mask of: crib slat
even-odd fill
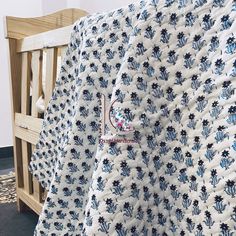
[[[33,179],[33,193],[34,197],[37,201],[41,203],[42,201],[42,188],[39,182],[34,178]]]
[[[53,89],[55,84],[57,72],[57,48],[49,48],[51,49],[46,49],[46,83],[45,100],[45,106],[47,106],[50,99],[52,95]]]
[[[31,57],[30,53],[24,52],[26,53],[22,53],[22,64],[21,89],[21,113],[26,114],[26,115],[29,114],[30,96],[30,57]]]
[[[19,75],[20,73],[21,75],[21,61],[22,59],[20,54],[16,52],[16,47],[17,41],[14,39],[10,39],[8,40],[9,46],[8,53],[10,60],[9,59],[10,77],[11,77],[10,82],[11,89],[10,93],[11,93],[12,102],[11,106],[13,117],[12,115],[12,120],[13,128],[14,129],[14,126],[15,122],[14,115],[15,112],[20,112],[21,100],[21,79]],[[16,178],[16,189],[24,187],[23,186],[23,169],[21,140],[14,136],[13,138],[14,148],[14,162]],[[17,203],[18,209],[20,212],[24,208],[22,203],[19,198],[19,196],[17,196]],[[13,131],[15,135],[15,129],[14,131],[13,129]]]
[[[22,155],[23,163],[23,172],[24,184],[24,188],[27,193],[32,194],[33,191],[32,186],[32,177],[30,173],[29,172],[28,168],[30,153],[30,147],[28,143],[22,140],[22,151],[23,157]]]
[[[32,53],[32,76],[33,74],[32,83],[32,98],[31,113],[32,117],[38,118],[39,116],[36,105],[36,103],[38,99],[42,93],[42,51],[35,51],[33,52]],[[41,203],[42,201],[42,196],[41,198],[42,192],[42,188],[39,182],[34,178],[33,179],[33,193],[34,197],[37,201]],[[35,147],[36,146],[32,144],[31,146],[32,152],[34,151]]]
[[[32,61],[31,65],[32,71],[32,100],[31,111],[31,115],[34,117],[38,117],[38,111],[37,113],[36,103],[42,92],[42,51],[35,51],[33,52],[32,53]]]
[[[23,53],[22,56],[22,63],[21,90],[21,113],[27,115],[29,114],[30,110],[29,111],[30,101],[30,61],[31,57],[30,53]],[[28,143],[24,140],[22,140],[22,151],[23,171],[23,177],[24,187],[25,191],[29,193],[30,195],[32,192],[32,177],[28,170],[30,152]]]
[[[43,190],[42,192],[42,187],[38,181],[34,178],[33,179],[33,195],[36,200],[41,203],[42,201],[42,196]],[[35,147],[35,145],[32,145],[32,152],[34,151]]]
[[[62,63],[58,66],[57,77],[59,77],[61,70],[61,66],[63,63],[64,58],[66,55],[66,54],[68,47],[66,46],[64,46],[60,48],[60,63]]]
[[[67,46],[63,47],[61,47],[61,54],[62,62],[64,57],[65,57],[67,50]]]

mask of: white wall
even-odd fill
[[[101,12],[106,11],[124,6],[128,4],[140,0],[42,0],[42,9],[44,14],[48,14],[67,7],[68,8],[80,8],[89,12],[90,13]]]
[[[80,8],[85,10],[89,12],[90,13],[107,11],[113,9],[121,7],[133,2],[137,1],[139,0],[67,0],[67,6],[70,7]]]
[[[0,12],[0,71],[0,147],[11,146],[13,142],[12,139],[12,132],[11,113],[10,92],[9,81],[8,66],[7,47],[7,43],[4,37],[3,16],[7,15],[25,17],[40,16],[42,13],[42,4],[41,0],[7,0],[1,3]]]
[[[49,14],[54,12],[60,10],[67,8],[67,0],[41,0],[42,2],[42,9],[43,15]]]

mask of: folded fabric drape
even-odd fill
[[[236,235],[236,94],[236,2],[227,0],[198,0],[194,1],[156,0],[145,0],[110,12],[86,16],[74,25],[70,43],[53,94],[46,112],[40,139],[32,156],[30,169],[34,175],[49,192],[34,235],[81,235],[85,236],[100,235],[136,236],[145,235],[192,235],[201,236],[216,235],[229,236]]]

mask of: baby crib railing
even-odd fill
[[[43,203],[45,196],[45,191],[38,182],[31,174],[28,170],[30,158],[38,139],[42,123],[42,114],[39,113],[36,107],[36,102],[42,94],[42,84],[43,76],[45,76],[45,89],[44,93],[45,105],[47,104],[51,96],[59,69],[58,65],[66,50],[67,45],[69,41],[72,24],[81,17],[87,14],[85,11],[78,9],[66,9],[47,16],[32,18],[5,17],[5,24],[6,27],[5,34],[8,41],[9,49],[9,59],[10,79],[12,103],[13,134],[14,150],[14,159],[16,179],[17,201],[19,211],[29,208],[33,210],[38,214],[41,212]]]

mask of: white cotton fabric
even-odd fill
[[[75,24],[66,56],[63,62],[53,95],[47,109],[40,138],[30,164],[30,168],[33,174],[48,191],[47,197],[34,235],[81,235],[85,236],[100,235],[136,236],[143,235],[187,235],[206,236],[210,235],[229,236],[236,235],[236,174],[235,170],[236,134],[236,34],[236,2],[227,0],[198,0],[194,1],[156,0],[146,0],[111,12],[91,15],[83,18]],[[105,98],[107,104],[106,109],[112,104],[108,117],[104,122],[104,109],[101,105]],[[100,125],[105,126],[105,133],[101,135]]]

